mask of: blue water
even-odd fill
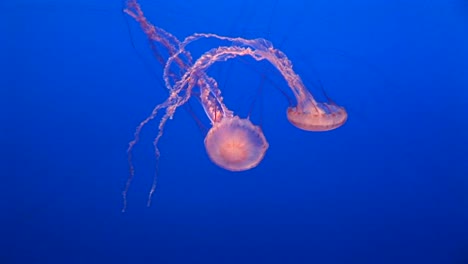
[[[459,264],[468,262],[468,6],[464,0],[401,1],[277,0],[237,1],[170,1],[140,0],[149,20],[181,39],[195,32],[206,32],[250,38],[265,37],[286,53],[313,93],[324,98],[316,84],[321,81],[328,96],[348,110],[349,120],[344,126],[330,132],[316,133],[302,131],[290,125],[285,117],[288,101],[271,85],[262,81],[261,72],[272,76],[281,88],[288,89],[267,64],[235,61],[216,65],[211,72],[220,82],[227,105],[245,117],[249,112],[253,101],[252,120],[261,126],[271,146],[261,164],[254,169],[239,173],[228,172],[211,163],[204,149],[204,128],[197,125],[190,113],[196,114],[209,129],[208,123],[196,101],[191,102],[194,110],[181,109],[167,125],[162,139],[159,184],[151,208],[145,206],[154,171],[152,140],[156,133],[157,121],[146,127],[134,152],[136,176],[129,192],[128,211],[122,215],[121,193],[128,173],[126,149],[136,126],[168,94],[160,85],[162,68],[153,58],[145,37],[136,23],[122,14],[120,1],[46,1],[18,0],[0,3],[1,104],[0,263],[391,263],[428,263]],[[195,55],[217,45],[217,41],[202,41],[192,47]]]

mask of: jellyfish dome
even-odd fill
[[[308,131],[327,131],[332,130],[341,126],[346,122],[348,116],[346,110],[342,107],[338,106],[334,104],[322,103],[315,102],[312,104],[308,104],[304,107],[289,107],[287,110],[287,118],[290,122],[292,124],[298,128]]]
[[[214,124],[205,137],[205,147],[211,161],[224,169],[232,171],[242,171],[250,169],[257,166],[263,158],[269,145],[263,133],[259,127],[252,124],[250,120],[241,118],[234,116],[235,117],[224,118],[219,122]]]

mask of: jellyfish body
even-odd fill
[[[231,118],[225,118],[214,124],[207,134],[204,141],[207,153],[212,162],[221,167],[227,170],[234,171],[242,171],[250,169],[257,166],[262,160],[269,145],[263,133],[259,127],[254,125],[247,119],[242,119],[236,116]]]
[[[327,131],[332,130],[341,126],[346,122],[347,118],[347,113],[345,109],[335,104],[320,103],[314,102],[315,103],[310,103],[304,106],[288,107],[287,110],[287,118],[289,122],[298,128],[308,131]]]

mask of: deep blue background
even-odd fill
[[[203,135],[187,111],[180,110],[168,124],[160,145],[162,151],[159,186],[152,207],[146,208],[146,199],[154,171],[152,143],[157,123],[147,126],[135,151],[136,177],[129,194],[128,212],[121,214],[121,192],[128,172],[126,150],[136,125],[168,94],[159,85],[161,67],[153,59],[144,36],[136,24],[122,14],[120,1],[18,1],[0,3],[1,164],[0,201],[0,263],[457,263],[468,263],[468,4],[464,0],[402,1],[279,0],[235,1],[159,1],[141,0],[142,8],[152,22],[181,38],[196,32],[211,32],[223,35],[268,38],[291,58],[297,72],[311,83],[321,79],[330,97],[349,110],[349,120],[343,127],[328,133],[308,133],[291,126],[285,118],[286,100],[272,86],[266,85],[252,116],[254,122],[260,120],[270,147],[263,162],[255,169],[240,173],[226,172],[210,162],[203,147]],[[262,78],[246,64],[271,74],[266,64],[232,62],[216,65],[212,73],[220,81],[229,107],[246,115]],[[207,41],[193,48],[205,50],[217,43]],[[130,21],[130,35],[125,20]],[[202,113],[194,103],[195,113]]]

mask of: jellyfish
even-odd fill
[[[226,61],[242,56],[249,56],[258,61],[266,60],[274,66],[284,78],[296,99],[296,105],[288,107],[286,114],[287,118],[291,124],[301,129],[309,131],[328,131],[339,127],[345,123],[347,118],[346,110],[333,102],[317,102],[304,85],[299,75],[294,72],[292,63],[283,52],[273,47],[272,43],[265,39],[247,39],[239,37],[230,37],[209,33],[196,33],[180,41],[170,33],[151,24],[146,18],[140,6],[136,0],[128,0],[125,12],[137,21],[151,43],[157,43],[164,47],[169,56],[164,65],[163,76],[164,82],[169,94],[166,100],[155,106],[151,114],[138,125],[135,131],[134,138],[129,144],[128,151],[128,158],[130,173],[123,192],[124,205],[122,211],[126,211],[127,193],[135,173],[132,161],[132,149],[138,141],[140,132],[146,124],[155,118],[160,111],[165,111],[160,120],[157,134],[153,142],[156,160],[156,171],[148,198],[148,207],[157,185],[160,152],[158,144],[163,134],[165,126],[168,120],[172,119],[177,109],[187,103],[192,96],[197,95],[203,109],[211,123],[211,127],[207,133],[204,142],[206,152],[211,161],[218,166],[229,171],[245,171],[256,167],[262,161],[269,146],[261,128],[251,122],[249,118],[242,118],[236,115],[224,104],[222,94],[215,79],[207,75],[207,71],[214,63]],[[208,50],[194,61],[190,53],[186,48],[190,43],[207,38],[215,38],[228,44]],[[156,57],[161,63],[165,60],[161,57]],[[194,93],[194,89],[198,89],[198,93]]]
[[[169,98],[154,108],[152,113],[136,127],[134,138],[127,149],[130,174],[123,192],[124,205],[122,211],[126,211],[127,193],[135,173],[132,158],[132,151],[139,138],[140,132],[146,124],[156,117],[160,110],[165,109],[166,113],[160,120],[158,133],[153,142],[156,156],[156,170],[158,169],[160,152],[157,144],[162,136],[164,127],[167,120],[172,118],[177,108],[186,103],[192,94],[194,86],[199,87],[200,100],[204,110],[213,125],[207,134],[205,141],[206,150],[211,160],[220,167],[232,171],[243,171],[257,166],[263,158],[268,147],[268,143],[260,128],[247,119],[243,119],[236,116],[223,104],[221,94],[216,80],[203,73],[200,78],[190,78],[185,87],[183,85],[175,86],[180,80],[180,73],[188,70],[192,65],[191,54],[185,51],[180,51],[171,61],[171,65],[166,64],[164,77],[166,82],[166,86],[169,91]],[[153,26],[145,17],[137,1],[129,0],[124,11],[138,22],[155,50],[154,42],[161,44],[169,55],[174,55],[178,50],[181,42],[171,34],[160,28]],[[152,195],[157,187],[157,170],[149,194],[148,205],[150,205]],[[155,52],[157,60],[163,63],[164,59]],[[178,90],[174,87],[183,87]]]
[[[215,38],[221,40],[226,40],[232,43],[230,46],[221,46],[205,53],[198,59],[196,63],[205,64],[204,69],[205,70],[214,63],[218,61],[225,61],[240,56],[249,56],[257,60],[267,60],[281,73],[295,96],[297,102],[297,106],[288,107],[286,112],[287,118],[291,124],[303,130],[310,131],[329,131],[341,126],[347,121],[347,113],[344,107],[342,107],[333,102],[317,102],[310,92],[306,88],[299,75],[294,72],[292,63],[282,51],[275,49],[269,41],[261,38],[255,39],[246,39],[239,37],[234,38],[213,34],[197,33],[186,38],[180,45],[179,51],[168,59],[164,73],[166,85],[170,85],[167,78],[169,67],[179,54],[185,53],[185,47],[192,42],[202,38]]]

